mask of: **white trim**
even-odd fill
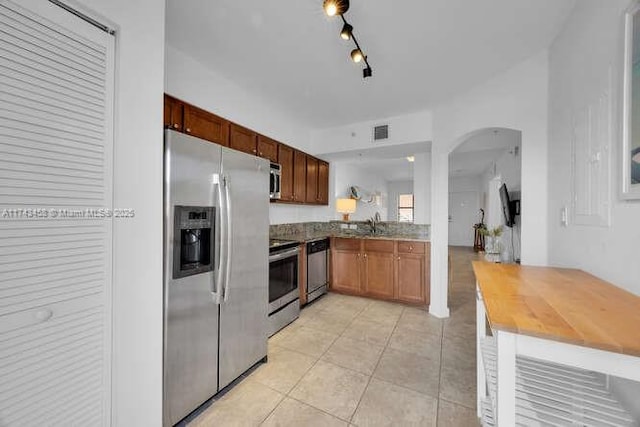
[[[631,119],[632,109],[631,105],[632,89],[633,34],[633,22],[634,14],[640,12],[640,2],[635,1],[625,14],[624,45],[624,74],[623,93],[622,136],[623,142],[622,146],[621,167],[622,173],[621,198],[627,200],[640,199],[640,184],[631,184],[631,158],[630,154],[631,146],[631,127],[632,123]]]

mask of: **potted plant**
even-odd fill
[[[486,240],[485,249],[485,259],[492,262],[501,262],[501,253],[504,248],[500,240],[503,230],[503,226],[498,226],[493,228],[484,228],[479,230],[481,234],[485,236]]]

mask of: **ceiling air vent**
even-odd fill
[[[373,142],[377,141],[386,140],[389,138],[389,125],[378,125],[380,126],[375,126],[373,129]]]

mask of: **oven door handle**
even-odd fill
[[[272,262],[299,255],[299,248],[295,248],[295,249],[288,250],[284,252],[274,254],[269,256],[269,262]]]

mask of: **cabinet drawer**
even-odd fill
[[[340,238],[335,238],[333,242],[331,243],[331,247],[338,250],[355,251],[360,251],[360,239]]]
[[[378,240],[368,239],[364,241],[364,246],[365,252],[375,252],[394,253],[394,241],[388,240]]]
[[[398,241],[398,253],[407,253],[424,254],[426,245],[422,242]]]

